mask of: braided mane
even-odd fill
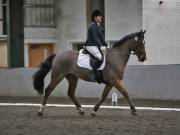
[[[113,45],[113,48],[118,47],[128,40],[129,40],[136,37],[137,35],[138,37],[139,32],[134,32],[136,33],[132,33],[125,36],[118,41]]]

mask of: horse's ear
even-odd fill
[[[144,36],[145,32],[146,34],[146,29],[142,32]]]

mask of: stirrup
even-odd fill
[[[102,71],[95,71],[97,72],[93,74],[95,74],[95,78],[97,82],[97,83],[102,84],[100,83],[108,84],[108,82],[104,80]]]

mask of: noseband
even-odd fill
[[[137,55],[141,54],[145,54],[145,51],[142,49],[139,50],[141,51],[137,51],[137,49],[132,50],[128,51],[131,53],[129,54]]]

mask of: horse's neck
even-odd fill
[[[128,61],[130,57],[129,46],[129,44],[127,43],[125,43],[121,45],[120,46],[115,48],[111,48],[109,51],[109,55],[113,55],[112,56],[114,59],[115,64],[116,62],[116,66],[117,64],[119,68],[124,69],[127,64]]]

